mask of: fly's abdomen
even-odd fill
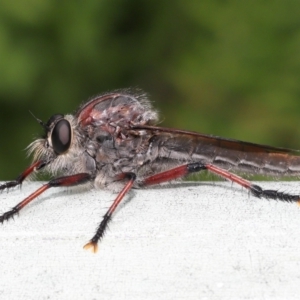
[[[187,162],[200,161],[204,163],[210,163],[228,170],[233,170],[244,173],[268,175],[281,176],[300,176],[300,157],[296,151],[260,145],[233,140],[229,140],[211,136],[205,136],[194,134],[182,134],[160,133],[154,139],[157,149],[157,157],[164,158],[173,161]]]

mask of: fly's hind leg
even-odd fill
[[[258,185],[256,185],[245,179],[228,171],[218,167],[212,164],[208,164],[200,162],[193,163],[189,163],[148,177],[144,179],[140,185],[145,186],[162,183],[182,177],[192,173],[199,172],[202,170],[206,170],[210,172],[218,175],[228,180],[236,183],[242,186],[250,191],[255,197],[262,198],[279,200],[289,202],[299,202],[300,198],[300,195],[297,195],[281,192],[274,190],[266,190],[262,188]]]
[[[262,198],[278,200],[286,202],[299,202],[300,198],[300,195],[287,193],[278,191],[276,190],[268,190],[264,189],[258,185],[254,184],[253,183],[223,169],[211,164],[207,164],[206,166],[207,170],[224,178],[231,181],[236,183],[244,187],[250,191],[252,195],[258,198]]]

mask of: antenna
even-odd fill
[[[48,130],[48,127],[43,121],[39,119],[29,110],[30,113],[37,122],[46,130]]]

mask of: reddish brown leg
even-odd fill
[[[183,165],[164,172],[145,178],[139,185],[141,186],[145,186],[157,184],[173,180],[187,175],[191,173],[199,172],[202,170],[207,170],[220,176],[226,179],[236,183],[248,189],[255,196],[259,198],[263,197],[269,199],[276,199],[289,202],[295,201],[299,201],[299,195],[293,195],[272,190],[264,190],[260,187],[240,177],[214,165],[197,162]],[[136,175],[132,173],[125,173],[120,175],[118,179],[122,180],[126,178],[130,179],[123,189],[119,194],[103,218],[93,238],[84,247],[84,249],[91,249],[95,253],[98,251],[98,241],[103,238],[105,230],[109,221],[110,221],[113,213],[125,195],[132,187],[136,178]]]
[[[207,164],[206,166],[207,170],[233,182],[234,182],[248,189],[255,197],[262,198],[270,199],[279,200],[287,202],[298,202],[299,204],[300,196],[300,195],[295,195],[277,191],[278,190],[265,190],[263,189],[259,186],[252,183],[251,182],[244,179],[223,169],[211,164]]]
[[[26,198],[14,207],[9,211],[0,216],[0,222],[2,223],[6,220],[10,219],[11,218],[16,214],[24,207],[37,197],[46,190],[52,187],[71,186],[82,184],[90,180],[91,179],[91,175],[87,173],[79,173],[79,174],[57,178],[50,181],[46,184],[41,187]]]
[[[90,241],[83,248],[87,250],[90,249],[95,253],[97,252],[98,248],[98,241],[103,238],[106,229],[108,224],[111,219],[112,215],[124,197],[125,195],[132,187],[137,176],[133,173],[123,173],[118,176],[119,181],[120,180],[128,178],[129,180],[125,186],[122,190],[118,195],[111,206],[103,217],[103,219],[99,225],[97,229],[96,233]]]
[[[145,186],[157,184],[177,179],[185,176],[191,173],[199,172],[207,169],[205,165],[201,163],[188,163],[190,164],[183,165],[154,175],[147,177],[141,184],[141,186]]]
[[[0,191],[6,189],[8,189],[14,187],[18,185],[21,185],[25,178],[35,171],[37,171],[41,169],[47,165],[47,163],[43,161],[38,161],[36,162],[30,166],[23,172],[14,180],[0,185]]]
[[[199,162],[191,163],[177,167],[173,169],[148,177],[140,184],[145,186],[150,185],[157,184],[176,179],[182,177],[191,173],[198,172],[202,170],[207,170],[224,178],[231,181],[236,183],[246,188],[256,197],[260,198],[275,199],[288,202],[298,202],[300,199],[300,195],[294,195],[274,190],[263,190],[260,186],[253,184],[249,181],[246,180],[241,177],[231,173],[230,172],[211,164],[205,164]]]

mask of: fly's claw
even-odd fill
[[[93,242],[92,239],[90,242],[86,244],[83,248],[86,250],[89,250],[94,253],[97,253],[98,249],[98,245],[97,242]]]
[[[6,212],[2,215],[0,217],[0,223],[4,224],[2,223],[6,220],[8,220],[14,217],[14,215],[18,213],[18,209],[16,208],[12,208],[11,210]]]
[[[98,242],[103,238],[105,231],[106,228],[107,230],[107,224],[111,219],[111,215],[107,214],[105,214],[103,219],[98,228],[96,233],[92,239],[83,247],[85,250],[89,250],[94,253],[97,253],[98,249]]]
[[[278,200],[286,202],[295,202],[299,203],[300,199],[300,196],[283,192],[277,191],[279,190],[263,190],[260,186],[256,185],[251,185],[250,188],[250,190],[255,197],[262,198]]]

